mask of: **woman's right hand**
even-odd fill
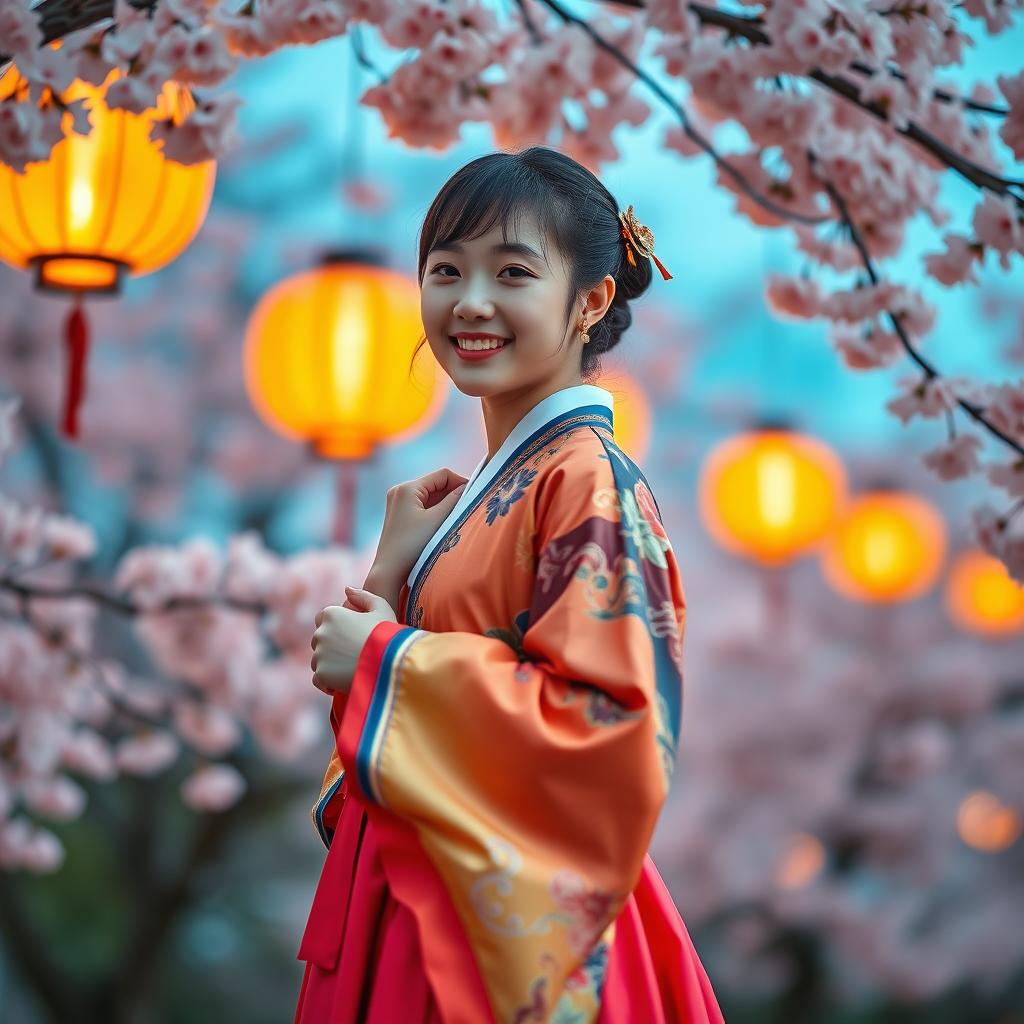
[[[468,482],[467,478],[447,468],[442,468],[419,478],[392,486],[387,492],[385,518],[373,565],[375,570],[396,579],[404,579],[437,529],[454,507]]]

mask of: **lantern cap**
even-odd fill
[[[792,418],[782,414],[774,413],[776,414],[762,414],[753,419],[751,423],[751,429],[759,431],[796,431],[796,423]]]
[[[324,250],[321,254],[318,265],[322,267],[351,263],[385,267],[390,263],[383,249],[368,247],[337,247]]]

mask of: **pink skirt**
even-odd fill
[[[364,806],[348,792],[347,779],[342,782],[343,800],[340,814],[311,910],[307,938],[316,927],[318,944],[323,942],[325,920],[329,922],[330,945],[337,948],[337,958],[329,968],[307,961],[293,1024],[420,1024],[444,1024],[425,971],[416,920],[412,912],[393,898],[384,872],[375,835]],[[648,856],[639,882],[618,918],[604,984],[599,1024],[725,1024],[713,990],[671,897]]]

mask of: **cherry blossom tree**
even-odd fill
[[[1024,800],[1024,717],[1021,713],[1021,641],[986,646],[946,625],[934,599],[909,606],[861,611],[822,600],[815,572],[794,573],[790,615],[768,616],[747,572],[714,556],[700,568],[701,598],[717,608],[688,631],[687,677],[701,682],[687,694],[678,774],[683,778],[659,823],[651,850],[673,891],[688,894],[689,924],[701,923],[722,991],[774,1001],[778,1020],[817,1021],[872,1008],[879,1019],[898,1019],[898,1006],[932,1007],[921,1019],[995,1020],[1014,1006],[1022,971],[1014,909],[1021,899],[1021,844],[1009,830],[1002,845],[982,850],[965,842],[961,826],[967,802],[991,799],[1018,809]],[[703,727],[686,730],[686,716]],[[878,1009],[891,1002],[892,1017]]]
[[[150,105],[167,79],[192,85],[197,109],[182,123],[160,122],[152,129],[170,158],[187,163],[220,156],[234,144],[238,96],[208,90],[226,79],[241,59],[345,34],[378,79],[360,101],[380,111],[391,136],[412,146],[445,149],[457,139],[463,122],[489,122],[499,147],[549,142],[597,169],[618,156],[614,128],[644,123],[657,103],[677,120],[662,142],[685,158],[704,154],[716,164],[718,185],[736,194],[738,213],[765,227],[787,227],[822,280],[779,278],[768,281],[768,302],[782,316],[825,319],[841,359],[858,372],[906,361],[913,369],[888,407],[905,422],[918,417],[945,420],[947,439],[924,458],[946,480],[983,475],[994,490],[972,513],[977,540],[1024,580],[1024,383],[946,376],[922,349],[937,312],[918,290],[885,278],[882,263],[901,251],[909,222],[921,213],[939,230],[950,220],[939,199],[939,181],[948,174],[971,184],[978,196],[969,224],[945,230],[924,262],[927,274],[947,288],[975,282],[978,267],[992,259],[1008,270],[1024,250],[1024,181],[1003,169],[1024,158],[1024,70],[963,94],[940,81],[944,70],[963,64],[974,33],[999,34],[1011,28],[1022,0],[924,0],[772,0],[729,7],[680,0],[628,0],[582,15],[562,0],[522,0],[505,8],[472,0],[122,0],[85,4],[46,0],[31,10],[20,0],[1,0],[0,36],[24,79],[23,88],[0,106],[0,159],[16,168],[46,157],[60,135],[61,91],[75,75],[99,84],[113,67],[124,73],[108,90],[109,105],[139,111]],[[361,33],[370,28],[396,53],[392,68],[383,71],[367,59]],[[747,144],[731,153],[716,147],[718,127],[730,123],[744,128]],[[88,111],[71,103],[75,131],[88,132]],[[40,44],[60,38],[59,52]],[[957,434],[957,416],[971,433]]]

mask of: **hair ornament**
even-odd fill
[[[632,266],[636,266],[636,261],[633,254],[634,250],[645,258],[653,260],[665,280],[671,279],[672,275],[654,254],[654,236],[650,229],[638,221],[634,213],[634,208],[631,203],[626,211],[618,214],[622,227],[621,234],[626,243],[626,253],[628,261]]]

